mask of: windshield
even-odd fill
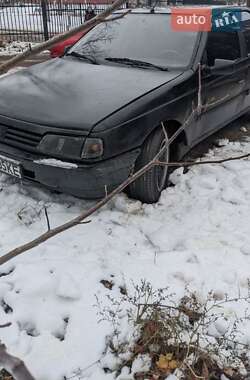
[[[171,18],[169,14],[141,14],[131,13],[118,20],[100,24],[89,32],[69,51],[93,58],[99,63],[114,64],[127,64],[132,62],[123,62],[120,60],[112,60],[112,58],[127,59],[141,61],[168,68],[185,67],[190,63],[197,36],[197,32],[176,32],[171,29]],[[111,17],[117,17],[116,13]],[[153,68],[149,66],[146,68]]]

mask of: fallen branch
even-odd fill
[[[2,366],[12,375],[15,380],[35,380],[34,378],[26,367],[23,361],[13,356],[7,352],[6,347],[4,344],[0,344],[0,365]]]
[[[154,165],[159,166],[179,167],[187,167],[200,165],[213,164],[220,164],[226,162],[244,159],[250,157],[250,153],[248,153],[246,154],[232,157],[224,158],[226,159],[215,160],[195,161],[172,162],[165,162],[159,161],[159,160],[154,162]]]
[[[44,42],[33,47],[28,49],[22,53],[13,57],[5,62],[0,66],[0,75],[5,73],[16,65],[19,64],[26,59],[36,55],[42,52],[51,48],[58,43],[61,42],[78,33],[81,32],[87,31],[97,25],[103,22],[107,22],[106,18],[112,14],[115,10],[119,9],[121,5],[125,3],[126,0],[116,0],[113,4],[104,11],[98,15],[91,19],[87,21],[83,24],[68,31],[59,35],[55,36],[47,41]],[[121,15],[112,17],[108,22],[116,20],[121,18],[125,16],[130,10]]]

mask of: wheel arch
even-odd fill
[[[179,121],[175,120],[165,120],[167,121],[163,121],[163,123],[169,134],[169,138],[170,137],[181,127],[181,123]],[[187,137],[185,131],[182,131],[176,139],[175,141],[177,142],[181,142],[187,145]]]
[[[172,142],[171,147],[171,158],[172,160],[176,160],[181,157],[183,156],[182,151],[187,150],[188,142],[187,136],[185,132],[186,131],[182,131],[174,141]],[[181,123],[178,121],[174,119],[168,119],[164,121],[162,121],[162,122],[166,129],[169,137],[170,137],[181,127]],[[155,127],[151,132],[150,134],[154,132],[157,128],[162,127],[158,123]]]

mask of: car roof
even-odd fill
[[[118,14],[125,13],[129,11],[130,11],[129,14],[171,14],[171,8],[176,8],[185,10],[186,9],[194,8],[197,9],[197,8],[222,9],[222,10],[227,9],[241,11],[250,11],[250,8],[243,6],[238,6],[232,5],[234,6],[226,5],[201,5],[191,4],[189,5],[184,5],[169,7],[155,7],[133,8],[128,8],[119,10],[114,12],[115,14],[120,13]]]

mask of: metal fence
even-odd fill
[[[110,4],[106,3],[98,4],[90,4],[79,0],[75,0],[68,2],[58,0],[53,2],[48,0],[32,0],[28,2],[18,2],[14,0],[0,0],[0,38],[11,41],[28,41],[33,42],[45,40],[56,34],[63,32],[81,24],[84,22],[86,11],[89,6],[94,10],[95,14],[102,12]]]

